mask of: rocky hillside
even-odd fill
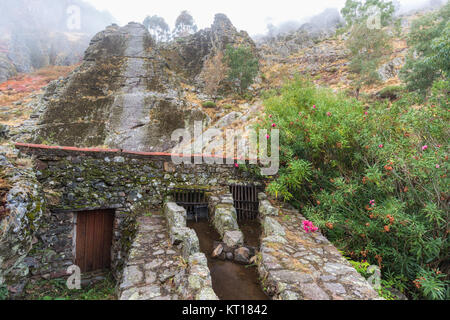
[[[124,27],[113,25],[98,34],[93,38],[81,64],[71,75],[51,83],[44,94],[27,105],[34,110],[29,121],[24,125],[10,130],[14,140],[48,144],[81,146],[101,146],[141,151],[169,151],[175,145],[170,136],[176,128],[191,128],[195,120],[202,120],[206,128],[220,129],[223,133],[229,128],[242,130],[242,136],[246,136],[249,128],[263,116],[263,106],[259,95],[262,90],[279,88],[286,80],[294,78],[298,74],[310,77],[317,85],[353,92],[352,84],[353,76],[349,69],[350,56],[344,44],[349,34],[335,34],[341,22],[336,12],[328,10],[315,19],[294,31],[260,39],[255,44],[245,31],[238,32],[226,15],[217,14],[212,26],[187,37],[179,38],[167,43],[156,43],[141,24],[131,23]],[[249,89],[249,93],[245,99],[228,93],[218,97],[214,107],[203,104],[212,98],[205,93],[203,73],[206,61],[223,51],[227,44],[250,46],[256,55],[260,56],[261,74]],[[378,84],[362,88],[362,92],[373,95],[378,94],[384,87],[401,84],[397,74],[404,63],[407,50],[406,37],[411,20],[417,18],[418,14],[403,16],[401,34],[394,36],[392,53],[378,69],[382,81]]]
[[[282,27],[276,28],[265,36],[258,39],[258,48],[267,56],[272,55],[282,57],[287,57],[293,54],[298,53],[301,49],[313,46],[317,43],[334,35],[339,27],[343,26],[344,22],[338,10],[336,9],[327,9],[320,14],[310,18],[308,22],[303,24],[298,28],[285,30]]]
[[[99,33],[93,38],[84,58],[84,63],[68,77],[63,80],[51,83],[46,92],[36,106],[36,112],[40,112],[38,128],[32,139],[34,142],[64,145],[91,146],[103,146],[140,151],[167,151],[172,147],[171,134],[175,129],[189,127],[195,120],[201,120],[208,124],[211,120],[207,113],[198,102],[203,98],[202,91],[203,82],[200,76],[202,72],[204,62],[211,56],[224,49],[227,44],[246,44],[253,48],[257,48],[246,32],[238,32],[226,16],[219,14],[211,27],[184,38],[178,39],[168,44],[156,44],[144,26],[137,23],[131,23],[121,28],[114,25]]]
[[[349,70],[350,52],[345,48],[349,33],[335,33],[342,24],[339,13],[327,10],[325,12],[310,21],[323,21],[323,24],[315,24],[311,22],[303,25],[297,30],[271,37],[262,38],[258,42],[258,48],[263,56],[263,70],[266,80],[266,88],[280,87],[286,79],[292,79],[296,74],[310,77],[318,85],[328,86],[334,89],[347,90],[353,90],[352,83],[354,76]],[[401,16],[401,29],[399,34],[392,27],[388,31],[393,36],[392,43],[392,52],[379,67],[378,73],[382,82],[369,86],[363,87],[361,91],[371,94],[377,94],[384,88],[388,86],[399,85],[401,82],[397,75],[404,64],[408,49],[406,38],[412,20],[416,19],[425,13],[425,11],[407,13]]]

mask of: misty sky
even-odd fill
[[[158,15],[163,17],[172,28],[177,17],[182,10],[187,9],[193,16],[199,28],[209,27],[213,23],[213,18],[216,13],[223,13],[227,15],[238,29],[247,31],[252,35],[266,32],[266,27],[269,21],[276,25],[282,22],[292,20],[299,21],[312,16],[318,14],[327,8],[336,8],[340,9],[345,5],[345,0],[219,0],[125,0],[85,0],[101,10],[107,10],[118,20],[121,25],[126,24],[131,21],[142,22],[147,15]],[[414,6],[426,0],[399,0],[402,5],[410,5]]]

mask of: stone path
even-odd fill
[[[179,298],[172,279],[184,269],[181,257],[181,251],[177,248],[171,245],[166,229],[166,221],[164,217],[160,215],[155,215],[150,217],[140,217],[138,220],[138,229],[136,237],[130,250],[127,266],[124,268],[122,281],[119,287],[119,300],[178,300]]]
[[[262,200],[260,208],[265,237],[262,242],[258,269],[264,285],[275,299],[286,300],[359,300],[380,299],[377,293],[366,280],[342,256],[339,252],[319,231],[312,233],[306,233],[303,228],[302,223],[305,219],[297,210],[288,206],[281,208],[273,207],[268,200]]]
[[[127,261],[119,287],[119,300],[214,300],[218,299],[212,288],[212,282],[206,256],[199,251],[198,239],[194,230],[186,227],[186,210],[173,203],[169,203],[164,206],[165,215],[144,216],[137,219],[138,229],[130,250]]]

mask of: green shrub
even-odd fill
[[[216,108],[216,103],[215,103],[211,101],[207,101],[205,102],[201,105],[205,108]]]
[[[228,75],[228,80],[234,84],[240,94],[243,94],[253,82],[259,71],[259,63],[258,59],[254,55],[250,47],[240,46],[236,48],[230,45],[226,48],[224,60],[229,68]]]
[[[303,214],[321,228],[333,243],[354,260],[364,260],[380,266],[385,281],[391,281],[400,290],[407,290],[409,297],[441,299],[449,282],[445,277],[431,277],[432,272],[439,273],[448,259],[449,248],[448,229],[448,168],[449,115],[446,106],[435,104],[446,100],[442,98],[431,97],[430,102],[419,108],[411,108],[415,101],[408,95],[391,104],[383,101],[374,102],[368,109],[361,102],[323,88],[317,88],[308,81],[296,80],[286,85],[279,95],[268,96],[265,103],[267,117],[262,126],[269,129],[274,122],[280,130],[280,156],[281,166],[278,177],[267,187],[269,192],[302,208]],[[428,280],[421,285],[415,285],[420,277]],[[436,93],[442,92],[442,87],[436,86]]]
[[[346,43],[347,48],[351,51],[350,70],[356,74],[354,82],[354,87],[359,88],[363,85],[367,84],[367,85],[375,83],[381,79],[378,73],[378,68],[382,60],[389,56],[391,53],[390,37],[386,31],[382,29],[369,29],[365,23],[362,23],[353,27],[349,38]]]
[[[425,96],[436,80],[448,80],[450,69],[450,21],[450,1],[445,6],[438,11],[430,13],[412,22],[411,30],[408,36],[408,46],[410,47],[406,62],[400,73],[402,80],[404,80],[409,91],[416,91]]]

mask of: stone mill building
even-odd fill
[[[239,165],[218,159],[216,164],[196,163],[195,158],[208,158],[198,153],[182,164],[173,164],[171,132],[179,128],[190,128],[196,120],[209,125],[210,117],[201,106],[189,99],[191,92],[202,96],[204,62],[230,45],[245,45],[255,50],[255,45],[246,32],[237,31],[226,16],[219,14],[211,27],[177,41],[157,45],[143,25],[131,23],[123,27],[112,25],[93,38],[81,65],[68,77],[50,83],[41,97],[34,102],[34,112],[24,127],[10,138],[16,142],[0,150],[0,162],[8,182],[2,205],[6,214],[0,217],[0,285],[6,285],[12,296],[19,296],[29,279],[47,279],[67,277],[69,268],[75,266],[81,271],[83,284],[101,279],[105,272],[111,272],[115,278],[117,298],[122,300],[179,299],[213,300],[225,297],[214,260],[240,265],[255,265],[254,273],[259,282],[258,289],[269,299],[301,300],[330,299],[380,299],[375,290],[341,255],[338,251],[320,232],[305,233],[302,227],[303,217],[297,210],[268,197],[265,192],[265,179],[249,173],[259,165]],[[204,250],[203,235],[193,226],[201,219],[208,221],[208,225],[217,235],[210,251]],[[257,233],[255,243],[249,243],[248,229],[242,221],[251,221]]]

